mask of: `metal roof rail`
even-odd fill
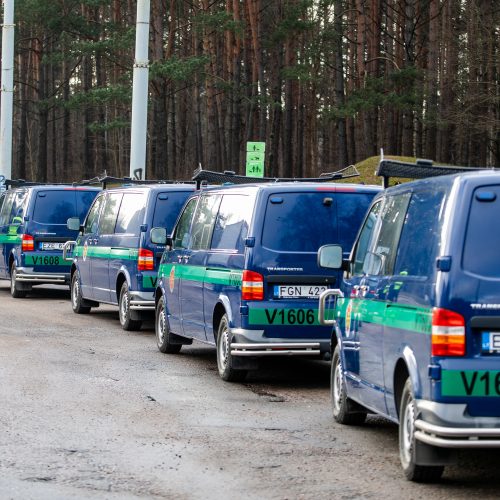
[[[194,181],[185,181],[163,180],[143,180],[133,179],[129,177],[115,177],[106,175],[102,177],[96,177],[86,181],[81,181],[93,185],[102,185],[102,188],[105,189],[109,187],[118,187],[126,185],[140,185],[163,184],[174,184],[187,183],[191,184]]]
[[[419,179],[444,175],[461,173],[466,172],[479,170],[482,168],[474,167],[452,166],[447,166],[433,165],[432,160],[422,159],[417,159],[415,163],[411,162],[406,162],[388,159],[384,159],[382,155],[375,174],[383,178],[383,187],[386,188],[389,186],[389,179],[392,177],[397,177],[409,179]]]
[[[215,172],[216,171],[205,170],[200,167],[195,170],[193,174],[192,180],[197,182],[197,189],[200,189],[202,182],[206,182],[210,184],[222,184],[226,183],[237,184],[280,182],[330,182],[336,180],[359,176],[359,173],[354,165],[347,167],[334,172],[321,174],[318,178],[289,178],[267,177],[253,177],[238,175],[233,171]]]

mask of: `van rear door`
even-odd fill
[[[449,293],[443,306],[461,315],[465,324],[465,355],[438,359],[441,366],[441,382],[437,396],[447,403],[466,403],[468,413],[472,416],[500,416],[500,260],[499,256],[500,240],[498,221],[500,214],[500,183],[495,175],[495,183],[484,183],[484,177],[480,186],[477,181],[471,186],[472,182],[466,185],[460,199],[469,201],[464,206],[463,217],[458,217],[452,233],[452,248],[456,250],[451,257],[451,268],[447,282]]]
[[[357,193],[352,187],[304,186],[291,191],[281,190],[277,187],[275,192],[264,191],[265,196],[260,205],[265,212],[263,217],[256,216],[256,220],[263,220],[261,233],[256,232],[256,244],[251,253],[248,269],[264,275],[264,301],[249,304],[248,326],[252,328],[266,328],[266,336],[290,340],[307,339],[329,339],[331,329],[319,325],[317,316],[318,296],[324,289],[338,286],[341,275],[340,271],[320,269],[317,264],[317,252],[320,246],[331,243],[340,243],[347,256],[369,205],[375,193]]]

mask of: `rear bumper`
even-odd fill
[[[450,404],[438,403],[425,400],[417,400],[417,409],[419,417],[415,422],[415,438],[420,441],[429,445],[446,448],[500,448],[500,418],[494,417],[472,417],[466,414],[466,404]]]
[[[70,273],[40,273],[34,272],[29,268],[21,268],[16,268],[16,282],[28,283],[37,284],[70,284]]]
[[[141,292],[135,291],[131,293],[130,304],[129,306],[131,310],[140,311],[151,311],[155,310],[154,292]]]
[[[319,341],[315,339],[296,339],[268,338],[264,337],[264,330],[249,330],[238,328],[231,330],[233,337],[231,345],[231,356],[306,356],[319,357],[324,353],[329,351],[329,342],[326,340]]]

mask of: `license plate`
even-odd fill
[[[482,353],[500,353],[500,332],[482,332]]]
[[[278,285],[274,287],[274,293],[275,297],[282,298],[317,298],[321,293],[327,289],[327,286],[309,285]]]
[[[64,244],[63,242],[41,242],[40,245],[40,249],[43,250],[63,250]]]

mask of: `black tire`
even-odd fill
[[[232,338],[229,328],[229,323],[227,314],[224,314],[219,324],[216,341],[217,353],[217,363],[219,375],[224,381],[231,382],[240,382],[244,380],[247,374],[247,370],[241,370],[233,368],[233,359],[230,350],[230,346]]]
[[[71,279],[71,289],[70,287],[71,295],[71,302],[73,311],[77,314],[88,314],[92,307],[84,305],[84,299],[82,295],[81,288],[81,283],[78,271],[75,271]]]
[[[346,425],[360,425],[364,423],[366,419],[367,413],[362,411],[358,405],[356,411],[353,410],[354,403],[347,397],[339,346],[337,345],[335,349],[331,365],[331,380],[330,386],[333,418],[339,423]]]
[[[131,319],[130,302],[130,294],[128,285],[126,281],[122,285],[120,292],[119,301],[119,319],[123,330],[128,331],[135,331],[140,330],[142,324],[142,320],[137,320]]]
[[[17,273],[16,268],[14,263],[12,263],[10,273],[11,281],[10,288],[11,296],[14,298],[25,298],[27,294],[27,290],[23,289],[21,289],[16,281],[16,277]]]
[[[435,482],[439,480],[444,470],[444,466],[429,466],[417,465],[415,462],[415,440],[414,433],[415,429],[416,411],[414,395],[410,377],[405,382],[401,398],[399,425],[399,443],[400,459],[406,478],[411,481],[425,483]]]
[[[179,353],[182,347],[182,344],[176,343],[171,343],[171,334],[165,308],[165,300],[163,296],[161,296],[156,307],[155,322],[155,331],[157,346],[160,352],[164,353],[173,354]]]

